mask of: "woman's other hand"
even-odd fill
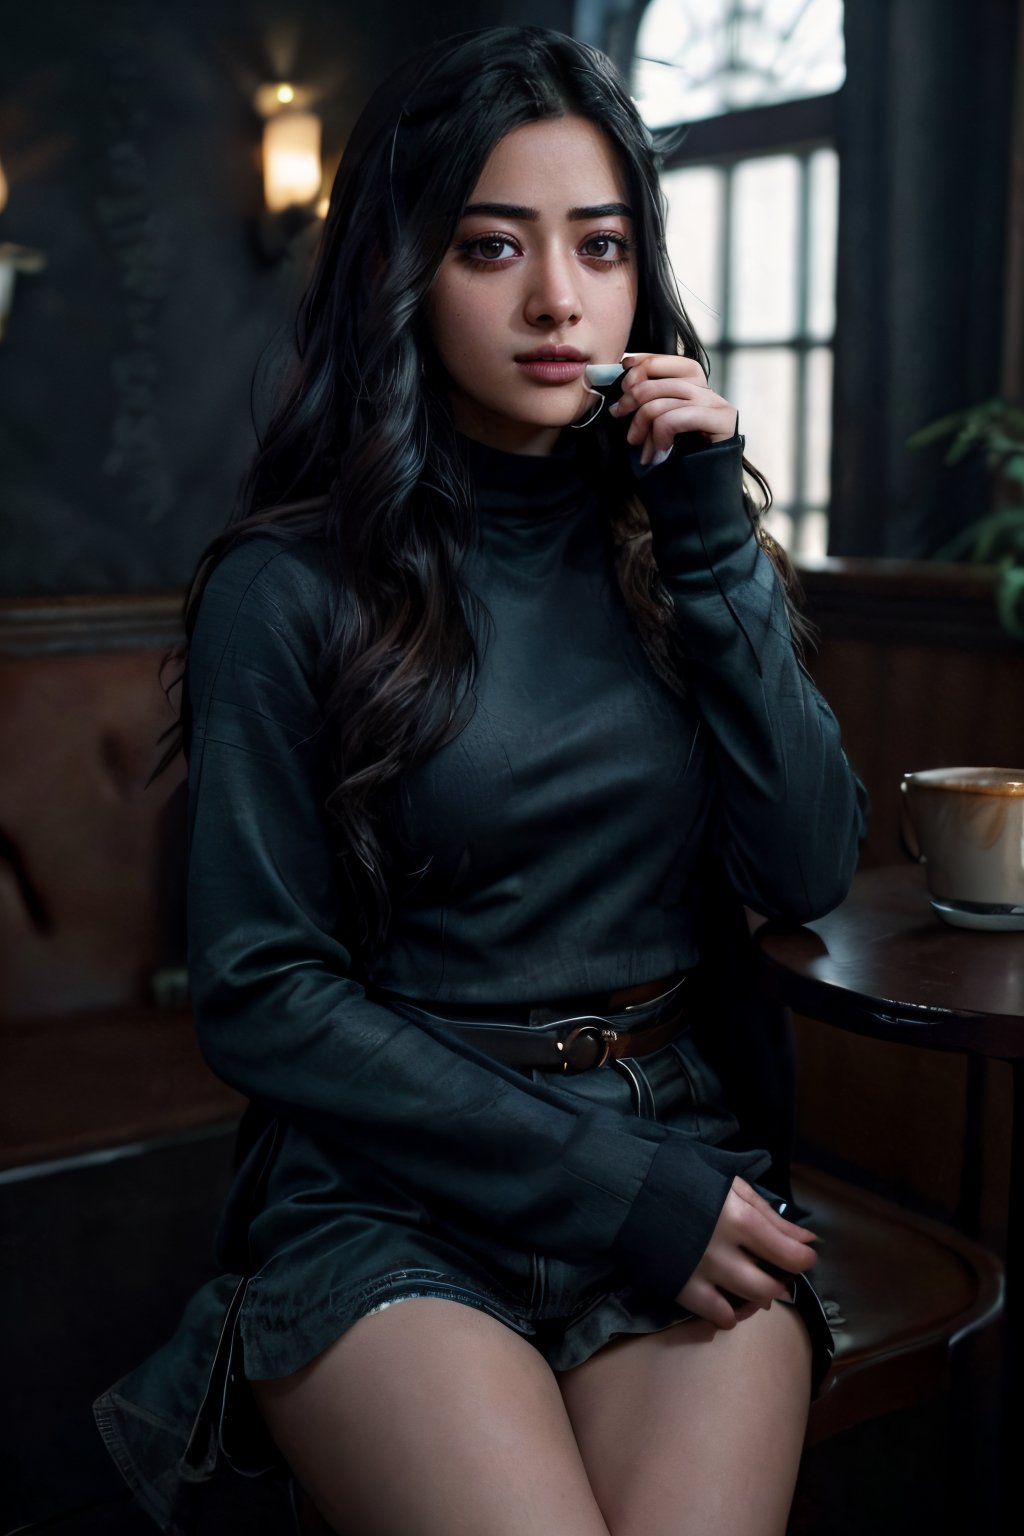
[[[727,440],[735,434],[738,424],[738,409],[711,389],[701,366],[696,360],[678,355],[628,354],[622,360],[629,365],[622,381],[622,395],[609,408],[609,413],[619,418],[634,414],[627,433],[627,442],[641,448],[641,464],[660,464],[668,457],[677,433],[700,433],[709,444]]]
[[[737,1177],[733,1182],[706,1251],[676,1299],[677,1303],[720,1328],[731,1328],[760,1309],[770,1307],[773,1300],[790,1296],[790,1285],[765,1271],[757,1261],[767,1262],[793,1275],[811,1269],[817,1258],[811,1246],[817,1236],[783,1217],[742,1178]],[[735,1307],[723,1293],[739,1298],[742,1304]]]

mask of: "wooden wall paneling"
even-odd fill
[[[148,789],[145,783],[159,755],[158,736],[175,718],[158,680],[159,648],[91,649],[81,634],[72,642],[57,623],[32,652],[24,630],[12,623],[14,655],[0,647],[0,715],[9,747],[0,767],[0,1018],[147,1002],[150,976],[162,965],[180,962],[181,921],[167,904],[180,899],[184,831],[173,794],[184,775],[180,761]]]
[[[799,1016],[796,1021],[799,1083],[799,1130],[802,1160],[821,1161],[834,1168],[863,1170],[875,1187],[895,1197],[910,1194],[927,1214],[951,1220],[958,1203],[965,1118],[966,1063],[964,1058],[856,1036]]]

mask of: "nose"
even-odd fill
[[[537,257],[531,265],[531,280],[525,304],[526,319],[532,325],[561,325],[578,323],[582,307],[575,266],[572,255],[559,249],[549,249]]]

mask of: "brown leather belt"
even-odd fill
[[[575,1073],[596,1069],[611,1060],[648,1055],[662,1048],[686,1030],[686,974],[661,993],[650,996],[651,986],[665,986],[656,982],[611,997],[635,995],[644,999],[598,1012],[595,1008],[574,1009],[569,1015],[537,1023],[500,1022],[465,1016],[438,1013],[404,999],[390,998],[388,1005],[410,1018],[457,1032],[461,1039],[515,1067]]]

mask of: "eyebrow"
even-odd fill
[[[538,221],[541,215],[537,209],[525,206],[492,202],[468,204],[463,211],[463,216],[478,214],[494,217],[528,221]],[[567,217],[571,221],[582,221],[596,218],[620,216],[632,219],[633,213],[629,206],[620,202],[610,202],[591,206],[569,208]]]

